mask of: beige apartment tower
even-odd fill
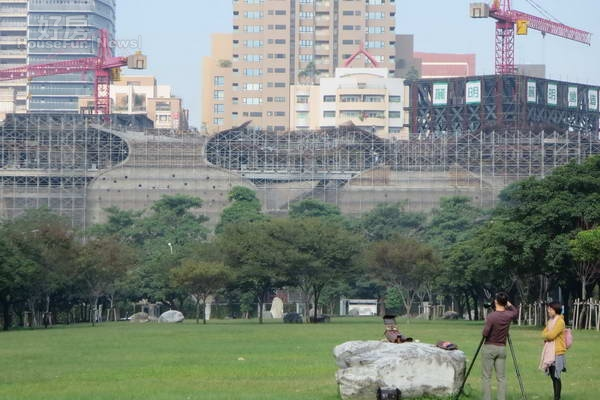
[[[225,46],[214,46],[213,55],[204,59],[203,120],[210,134],[251,120],[254,127],[270,131],[284,131],[290,129],[290,86],[297,83],[318,84],[320,78],[335,76],[335,69],[342,66],[358,49],[363,48],[371,54],[381,68],[386,68],[393,75],[395,67],[395,20],[396,4],[394,0],[233,0],[233,18],[232,51],[229,58],[214,53],[224,50]],[[224,98],[214,98],[217,94],[206,89],[217,76],[225,77]],[[214,67],[214,60],[231,59],[231,80],[227,80],[224,72]],[[352,63],[351,67],[366,67],[370,62],[361,54]],[[220,119],[213,112],[222,109],[229,115]],[[207,65],[212,57],[213,67]],[[231,97],[225,94],[231,88]],[[213,122],[223,123],[216,126]]]

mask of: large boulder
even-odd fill
[[[170,310],[161,314],[159,318],[159,323],[180,323],[184,321],[184,315],[179,311],[174,310]]]
[[[407,343],[399,344],[377,341],[350,341],[335,347],[333,352],[339,369],[336,374],[342,400],[374,400],[379,387],[400,389],[402,398],[413,398],[425,396],[444,397],[450,396],[458,391],[464,378],[466,362],[465,354],[461,351],[457,350],[450,351],[441,349],[431,344],[415,343]]]

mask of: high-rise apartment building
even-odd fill
[[[233,8],[232,96],[224,101],[230,102],[232,115],[240,122],[252,120],[254,126],[270,131],[283,131],[290,128],[290,85],[297,82],[318,83],[318,78],[334,76],[336,68],[343,66],[345,61],[361,47],[368,51],[382,68],[387,68],[393,75],[395,67],[395,0],[233,0]],[[368,62],[362,55],[354,60],[353,66],[364,67]],[[205,97],[204,102],[216,104],[214,99]],[[224,124],[223,129],[232,127]]]
[[[50,63],[93,56],[97,54],[99,29],[107,29],[110,38],[114,38],[115,25],[115,0],[28,0],[28,23],[27,63],[32,64]],[[93,74],[89,72],[42,77],[33,79],[29,84],[29,94],[28,111],[33,112],[79,112],[79,97],[93,95]]]
[[[0,69],[7,69],[23,65],[27,62],[27,0],[0,0]],[[3,115],[7,113],[22,112],[26,112],[27,86],[27,81],[23,79],[18,81],[4,81],[0,82],[0,120],[3,120]]]
[[[206,132],[218,132],[226,127],[229,128],[238,123],[237,116],[232,114],[232,104],[231,100],[232,94],[232,57],[233,53],[232,38],[232,34],[214,34],[212,37],[212,51],[211,56],[203,57],[202,72],[202,129]]]

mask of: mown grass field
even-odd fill
[[[334,400],[339,398],[334,376],[336,368],[332,354],[333,347],[345,341],[380,339],[384,328],[379,318],[334,319],[330,324],[308,325],[289,325],[273,321],[260,325],[255,321],[211,321],[205,326],[189,321],[179,325],[154,324],[136,325],[126,322],[101,324],[94,327],[87,325],[54,327],[50,329],[24,330],[0,333],[0,400],[7,400],[117,400],[168,400],[281,399]],[[563,399],[568,400],[587,400],[600,398],[600,333],[576,331],[574,347],[568,353],[568,373],[563,376]],[[456,342],[469,358],[473,356],[479,342],[482,322],[399,321],[402,332],[424,342],[434,343],[441,339]],[[552,399],[550,379],[537,369],[541,344],[538,329],[512,327],[512,338],[529,399]],[[480,399],[479,358],[469,380],[469,399]],[[509,400],[521,398],[512,362],[506,366],[509,379]]]

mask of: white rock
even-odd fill
[[[184,321],[184,315],[179,311],[174,310],[170,310],[161,314],[159,318],[159,322],[162,323],[179,323]]]
[[[397,388],[401,390],[402,398],[412,398],[426,396],[448,397],[458,391],[465,375],[466,358],[463,352],[458,350],[450,351],[441,349],[431,344],[417,343],[407,343],[399,344],[377,341],[354,341],[344,343],[335,347],[333,352],[339,369],[336,374],[341,396],[345,400],[373,400],[379,387]]]
[[[278,297],[274,297],[272,303],[270,311],[274,319],[282,319],[283,317],[284,305],[282,300]]]

